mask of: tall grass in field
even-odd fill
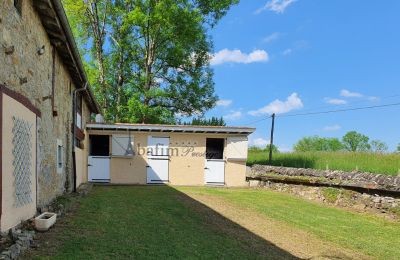
[[[396,175],[400,174],[400,154],[386,154],[364,153],[336,152],[296,152],[294,153],[274,153],[273,158],[272,165],[279,166],[299,168],[326,169],[335,170],[352,171],[356,170],[366,172],[377,173],[389,175]],[[248,165],[259,164],[268,164],[268,152],[264,151],[253,151],[249,150]]]

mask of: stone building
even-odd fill
[[[85,140],[85,125],[93,114],[99,113],[99,108],[89,87],[79,54],[60,0],[0,0],[0,167],[1,171],[0,186],[1,231],[5,231],[21,222],[34,216],[38,208],[45,206],[59,195],[73,190],[79,183],[76,176],[87,162],[81,154]],[[72,109],[76,92],[76,110]],[[77,154],[77,158],[73,161],[73,154]]]

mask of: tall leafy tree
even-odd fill
[[[344,137],[343,135],[342,141],[346,150],[353,152],[359,151],[364,152],[362,151],[367,151],[371,149],[371,145],[369,143],[369,137],[355,131],[349,131]]]
[[[388,151],[388,147],[386,143],[382,141],[378,140],[372,140],[370,144],[371,148],[372,151],[376,153],[383,153]]]
[[[113,0],[63,0],[70,21],[84,55],[90,78],[107,120],[152,123],[172,123],[177,113],[189,116],[203,113],[214,106],[217,99],[214,93],[213,73],[209,65],[209,55],[212,51],[212,41],[207,33],[238,0]]]
[[[397,147],[397,152],[400,153],[400,142]]]

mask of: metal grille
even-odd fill
[[[31,188],[32,180],[32,171],[31,167],[32,163],[32,124],[22,119],[17,118],[13,116],[13,129],[12,127],[13,139],[12,141],[13,145],[13,163],[14,169],[13,173],[14,177],[15,195],[15,207],[21,207],[27,204],[32,203],[32,192]]]

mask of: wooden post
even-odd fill
[[[273,113],[272,116],[272,120],[271,133],[270,142],[269,159],[269,165],[272,165],[272,161],[273,145],[274,131],[275,117],[275,113]]]

